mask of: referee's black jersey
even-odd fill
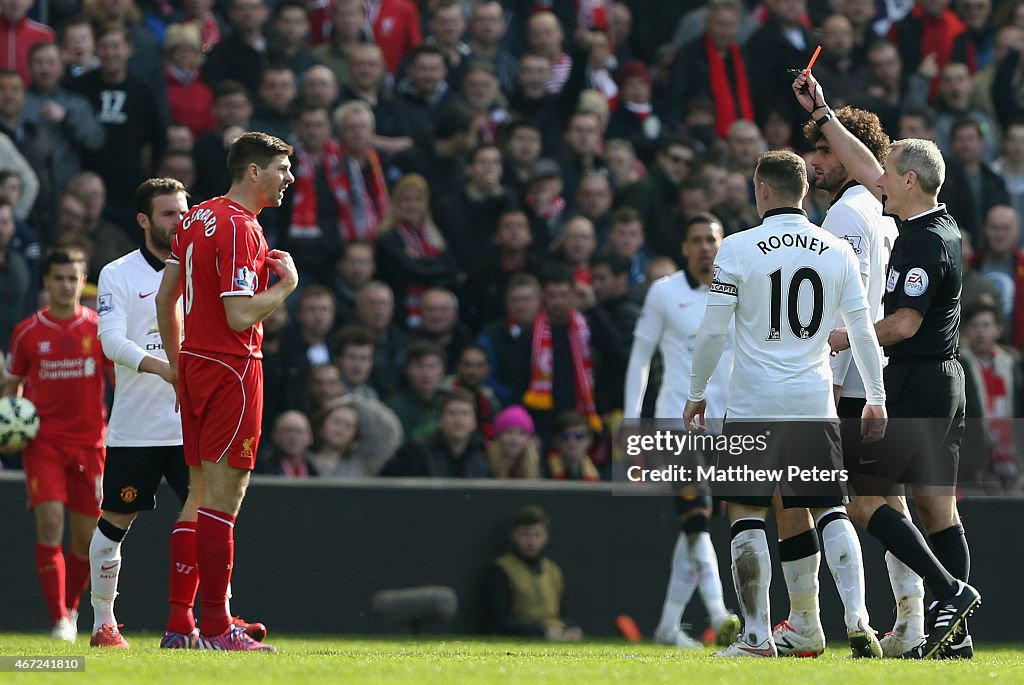
[[[920,328],[913,337],[885,347],[884,351],[889,358],[918,357],[945,359],[956,357],[959,348],[960,300],[963,272],[961,235],[955,221],[947,212],[943,204],[933,210],[903,222],[891,253],[883,302],[885,316],[890,316],[901,308],[910,308],[922,313],[923,319]]]

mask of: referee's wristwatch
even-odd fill
[[[834,112],[829,108],[825,105],[826,113],[815,121],[816,126],[820,129],[826,123],[834,118]]]

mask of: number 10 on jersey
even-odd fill
[[[793,275],[789,282],[785,295],[788,325],[794,336],[799,339],[809,339],[814,337],[819,330],[823,319],[824,291],[821,276],[811,267],[801,267]],[[781,268],[768,275],[770,283],[770,326],[766,341],[778,341],[782,339],[783,287],[783,276]],[[799,309],[801,288],[806,281],[810,286],[812,301],[810,321],[806,323],[802,322]]]

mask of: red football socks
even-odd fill
[[[166,630],[184,634],[190,634],[195,628],[193,609],[199,582],[199,575],[196,550],[196,522],[180,521],[173,528],[171,538],[169,600],[170,612]]]
[[[202,634],[209,636],[219,635],[227,631],[230,625],[230,618],[227,608],[227,589],[231,579],[234,547],[233,532],[235,517],[224,512],[206,508],[200,508],[196,529],[196,556],[199,568],[200,592],[202,607]]]
[[[81,595],[89,585],[90,579],[90,559],[86,556],[84,557],[69,549],[65,556],[66,572],[65,600],[68,611],[77,610],[79,605]]]
[[[36,566],[45,601],[50,615],[51,626],[63,617],[68,616],[65,604],[65,562],[62,547],[39,544],[35,545]]]

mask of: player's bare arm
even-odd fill
[[[181,323],[178,316],[178,308],[177,303],[181,293],[181,270],[180,265],[173,263],[167,263],[164,269],[160,287],[156,296],[156,307],[161,339],[168,361],[168,381],[177,388],[177,379],[178,359],[181,342]]]
[[[881,165],[865,145],[846,129],[836,117],[832,116],[821,125],[821,131],[828,140],[833,152],[853,177],[880,199],[881,191],[877,184],[883,172]],[[810,73],[801,73],[794,81],[792,86],[795,96],[802,107],[816,120],[823,118],[830,111],[820,84]]]
[[[269,267],[280,279],[277,283],[266,290],[250,297],[226,297],[222,298],[228,323],[233,330],[241,332],[264,320],[284,303],[287,298],[295,289],[298,283],[298,274],[290,253],[279,250],[272,250],[267,253],[266,262]]]
[[[917,332],[923,321],[923,315],[915,309],[907,308],[900,308],[891,315],[879,320],[875,325],[875,331],[879,344],[884,347],[912,338]],[[837,328],[830,333],[829,342],[832,352],[840,352],[850,347],[848,333],[845,328]]]
[[[23,380],[19,377],[8,376],[4,381],[2,395],[4,397],[21,397],[23,390]]]
[[[148,373],[156,375],[169,383],[173,383],[171,368],[168,362],[151,356],[146,356],[139,365],[138,371],[142,373]]]

